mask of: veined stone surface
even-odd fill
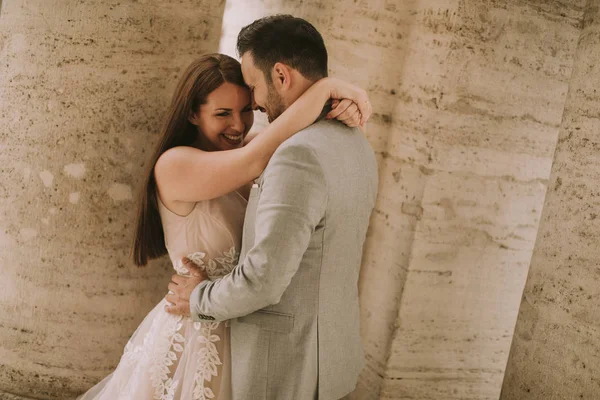
[[[401,121],[397,137],[389,142],[419,155],[398,156],[396,166],[389,171],[398,176],[398,185],[420,187],[421,197],[408,197],[394,207],[396,214],[412,215],[416,220],[405,282],[381,396],[386,399],[451,399],[496,400],[499,395],[519,305],[535,240],[576,48],[584,2],[559,3],[457,1],[453,2],[419,2],[413,11],[412,49],[405,64],[411,66],[401,85],[412,99],[396,114]],[[404,176],[417,169],[421,174],[410,183]]]
[[[538,226],[569,83],[585,1],[560,2],[438,0],[325,2],[321,1],[229,0],[226,6],[220,50],[235,56],[235,40],[240,29],[257,18],[270,14],[287,13],[307,19],[323,34],[330,56],[330,74],[361,84],[369,91],[375,112],[369,126],[368,137],[379,157],[380,190],[365,249],[361,276],[362,332],[368,361],[352,399],[497,399]]]
[[[235,39],[241,27],[266,14],[287,13],[306,18],[322,32],[330,54],[330,73],[368,88],[375,111],[367,135],[380,160],[380,194],[367,239],[360,282],[363,338],[368,362],[352,399],[497,399],[548,184],[551,189],[538,246],[524,300],[503,394],[503,399],[548,398],[550,392],[595,398],[593,343],[598,340],[594,318],[594,202],[596,105],[598,0],[588,2],[587,23],[576,55],[586,1],[392,0],[326,2],[318,0],[228,0],[224,13],[221,51],[235,56]],[[216,49],[224,2],[197,1],[120,3],[101,0],[93,4],[16,0],[2,4],[0,23],[0,178],[0,265],[6,285],[0,293],[0,390],[39,397],[63,398],[83,390],[112,370],[129,335],[146,313],[164,294],[164,263],[136,271],[128,261],[135,197],[143,167],[179,73],[193,57]],[[574,61],[575,70],[565,119],[561,122]],[[560,126],[561,138],[552,177],[548,180]],[[259,118],[255,130],[267,123]]]
[[[157,262],[138,270],[129,259],[136,209],[135,195],[143,178],[144,163],[152,152],[162,120],[179,75],[195,57],[218,49],[224,1],[192,0],[152,2],[37,0],[3,2],[0,18],[0,266],[3,284],[0,293],[0,391],[29,397],[63,399],[73,397],[112,371],[119,359],[125,343],[144,316],[165,295],[167,279],[171,271],[166,262]]]
[[[597,373],[600,368],[600,308],[597,303],[600,296],[599,252],[600,226],[597,221],[600,210],[600,92],[600,0],[589,0],[586,8],[567,100],[551,174],[549,188],[542,215],[538,236],[520,309],[502,391],[501,400],[529,399],[533,400],[600,399],[600,378]]]

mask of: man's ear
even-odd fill
[[[290,88],[292,81],[291,83],[292,76],[290,67],[282,63],[278,62],[273,66],[272,73],[272,80],[274,85],[279,89],[287,90]]]

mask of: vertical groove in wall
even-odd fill
[[[600,127],[600,97],[597,92],[600,82],[600,0],[588,0],[584,8],[569,87],[569,94],[565,104],[558,142],[554,155],[549,187],[525,289],[523,295],[500,398],[507,400],[523,398],[551,400],[578,398],[595,400],[600,392],[600,385],[594,372],[600,368],[600,360],[597,356],[597,344],[600,339],[599,333],[597,299],[600,294],[597,266],[600,261],[598,254],[598,225],[596,221],[598,205],[598,183],[600,176],[597,159]]]

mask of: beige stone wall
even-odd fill
[[[600,180],[600,112],[600,0],[590,0],[585,11],[584,24],[575,58],[575,63],[551,174],[548,194],[545,203],[536,244],[520,310],[502,392],[501,400],[529,399],[533,400],[600,399],[600,381],[598,377],[600,362],[598,351],[600,340],[600,308],[597,301],[600,296],[600,278],[598,266],[600,262],[598,217],[600,202],[599,184]]]
[[[136,2],[87,2],[15,0],[3,3],[0,25],[0,272],[4,284],[0,293],[0,391],[46,398],[63,398],[92,384],[115,367],[123,345],[145,314],[164,294],[165,263],[157,263],[145,269],[134,269],[128,258],[136,192],[144,162],[156,138],[161,116],[179,74],[191,58],[217,48],[222,18],[221,51],[233,55],[238,29],[263,15],[284,12],[307,18],[322,32],[329,50],[331,74],[354,81],[369,90],[375,111],[367,136],[379,157],[380,194],[367,239],[361,275],[362,330],[368,362],[352,399],[497,399],[538,226],[574,61],[576,65],[547,206],[542,232],[527,289],[504,390],[504,399],[529,398],[528,388],[541,399],[552,389],[575,395],[576,375],[590,378],[581,393],[592,399],[594,391],[594,310],[594,239],[593,183],[595,154],[593,131],[598,118],[594,104],[597,2],[590,0],[585,30],[576,56],[586,1],[390,0],[295,1],[259,0]],[[541,359],[548,367],[532,368]]]
[[[3,3],[0,24],[0,269],[2,283],[0,293],[0,391],[39,398],[65,399],[89,386],[114,369],[126,341],[143,317],[166,293],[167,264],[158,262],[144,269],[136,269],[128,257],[135,211],[134,197],[141,181],[143,167],[157,138],[162,117],[180,73],[194,57],[217,49],[224,2],[203,0],[165,1],[112,1],[76,2],[65,0],[14,0]]]
[[[411,12],[415,14],[406,66],[410,73],[403,76],[401,86],[410,98],[396,115],[401,122],[396,136],[391,142],[420,156],[399,152],[387,181],[391,185],[419,188],[416,196],[402,199],[403,192],[396,189],[395,197],[403,202],[390,209],[397,220],[413,217],[416,221],[407,266],[400,266],[407,274],[380,398],[449,399],[498,399],[500,389],[521,296],[535,239],[576,47],[583,2],[460,1],[441,4],[439,2],[417,2]]]
[[[497,399],[536,234],[573,63],[584,1],[535,3],[511,1],[357,1],[327,2],[308,0],[295,2],[229,0],[226,7],[221,51],[234,55],[236,36],[242,26],[261,16],[285,12],[308,19],[322,32],[329,50],[331,74],[359,83],[369,90],[376,111],[367,134],[379,158],[381,181],[379,199],[371,223],[361,276],[362,330],[368,361],[353,399]]]

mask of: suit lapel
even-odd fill
[[[242,242],[242,246],[240,254],[240,260],[244,259],[249,249],[254,245],[255,237],[255,223],[258,201],[260,194],[263,174],[254,181],[258,183],[253,184],[250,192],[244,221]]]

